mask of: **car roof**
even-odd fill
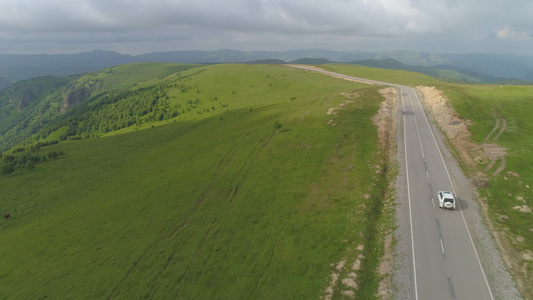
[[[439,191],[439,193],[441,193],[443,198],[450,198],[454,199],[455,198],[453,193],[449,191]]]

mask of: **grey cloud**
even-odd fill
[[[450,45],[445,51],[453,50],[453,44],[479,45],[480,52],[492,42],[497,42],[499,49],[505,48],[504,42],[531,46],[533,5],[530,1],[480,0],[329,0],[197,0],[193,1],[151,0],[19,0],[0,2],[0,46],[0,51],[8,51],[27,47],[46,48],[53,44],[78,45],[81,49],[84,42],[89,47],[121,49],[121,45],[133,45],[137,42],[140,48],[158,52],[162,46],[175,50],[194,47],[224,48],[228,46],[246,50],[258,47],[282,48],[325,47],[339,49],[353,49],[379,47],[389,50],[412,47],[422,51],[437,50]]]

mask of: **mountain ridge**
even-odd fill
[[[394,51],[373,53],[358,51],[338,51],[323,49],[300,49],[285,51],[244,51],[228,49],[222,49],[211,51],[193,50],[158,52],[154,52],[137,55],[128,55],[106,50],[98,50],[74,54],[0,54],[0,88],[4,88],[18,81],[47,75],[64,76],[89,72],[128,63],[145,62],[190,63],[212,64],[217,63],[252,63],[256,61],[262,61],[275,60],[289,63],[302,59],[320,59],[332,62],[347,63],[356,63],[360,61],[393,59],[409,67],[416,66],[437,69],[441,66],[468,73],[474,73],[482,77],[505,78],[515,78],[527,81],[533,81],[533,57],[507,54],[485,54],[481,53],[461,54],[439,54],[411,51]]]

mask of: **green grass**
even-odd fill
[[[39,164],[32,170],[16,170],[11,176],[0,176],[1,212],[10,212],[13,218],[0,224],[0,234],[5,242],[0,245],[0,284],[4,296],[15,299],[141,299],[316,299],[322,295],[336,264],[343,259],[352,265],[358,253],[353,250],[359,245],[365,245],[357,298],[374,298],[380,278],[375,271],[382,251],[382,234],[379,229],[387,221],[382,212],[384,191],[388,185],[387,173],[376,173],[376,165],[384,165],[384,155],[378,151],[375,128],[370,119],[375,114],[382,100],[377,88],[297,70],[271,66],[217,65],[205,67],[205,71],[186,79],[203,103],[215,97],[227,106],[179,119],[166,125],[108,137],[66,142],[41,148],[42,152],[65,151],[65,157]],[[327,116],[326,111],[346,100],[340,94],[355,91],[362,95],[334,116]],[[282,123],[281,133],[274,133],[273,123]],[[339,281],[333,297],[340,299],[341,285]],[[177,101],[183,97],[176,93],[171,99]],[[326,124],[332,117],[337,126]]]

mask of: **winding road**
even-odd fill
[[[290,66],[341,78],[376,84],[396,87],[400,90],[402,103],[401,111],[403,126],[403,143],[399,140],[398,147],[404,147],[405,159],[405,186],[402,204],[408,205],[411,271],[412,281],[412,299],[494,299],[493,294],[470,232],[463,210],[468,209],[468,202],[464,199],[456,191],[435,135],[425,114],[422,104],[414,89],[406,86],[354,77],[304,66],[292,65]],[[458,199],[458,205],[456,210],[439,209],[436,193],[441,190],[453,191]]]

